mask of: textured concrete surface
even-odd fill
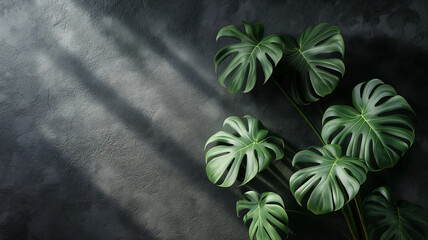
[[[428,5],[426,1],[299,1],[210,1],[175,1],[23,0],[0,0],[0,239],[247,239],[248,228],[236,216],[234,206],[244,188],[219,189],[205,178],[203,144],[209,136],[219,130],[224,119],[230,115],[242,116],[249,114],[262,120],[265,126],[288,140],[289,146],[296,150],[318,143],[312,132],[296,112],[270,84],[258,86],[253,93],[231,95],[215,81],[213,58],[216,51],[228,41],[215,42],[216,33],[223,26],[231,24],[239,25],[241,20],[265,23],[266,32],[299,34],[308,26],[322,22],[338,25],[342,30],[346,44],[346,75],[335,93],[320,102],[323,109],[333,103],[350,103],[351,90],[357,83],[377,77],[394,86],[408,100],[418,114],[417,136],[414,146],[396,168],[370,175],[368,183],[364,185],[363,194],[379,184],[388,184],[395,190],[397,197],[413,201],[428,208],[427,176],[428,162],[428,104],[425,98],[428,93]],[[330,217],[307,220],[299,216],[289,215],[298,239],[342,239],[334,232],[333,221],[344,227],[339,213]],[[297,208],[286,187],[287,178],[279,176],[279,171],[289,173],[287,160],[282,160],[248,185],[260,191],[275,190],[284,196],[287,207]],[[319,126],[320,118],[318,108],[311,106],[305,109]]]

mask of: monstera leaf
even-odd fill
[[[316,26],[314,28],[310,27],[298,37],[297,41],[292,37],[288,35],[284,36],[285,48],[284,54],[286,62],[297,72],[297,76],[292,82],[292,96],[295,101],[300,104],[310,103],[318,100],[319,98],[331,93],[336,87],[340,78],[331,72],[335,72],[342,77],[345,71],[345,66],[341,59],[333,57],[327,58],[321,54],[339,53],[343,59],[345,46],[343,39],[337,26],[333,26],[323,29],[327,25],[324,23]]]
[[[405,240],[428,239],[428,233],[422,228],[423,226],[428,227],[428,215],[424,209],[420,206],[403,200],[395,202],[391,196],[387,188],[381,187],[373,191],[373,195],[367,196],[364,203],[364,207],[367,218],[372,221],[368,226],[369,231],[372,239],[391,240]]]
[[[232,25],[224,27],[220,30],[217,36],[217,40],[223,37],[228,37],[240,40],[242,42],[229,45],[219,50],[215,57],[215,68],[217,73],[219,64],[229,56],[233,54],[236,54],[229,64],[219,76],[218,81],[226,88],[226,80],[230,78],[227,87],[231,93],[236,93],[241,90],[246,80],[245,88],[242,92],[248,92],[253,89],[256,82],[257,74],[257,61],[259,62],[263,71],[265,79],[264,82],[268,80],[272,73],[274,66],[276,66],[282,57],[283,53],[283,41],[278,35],[270,35],[263,37],[264,31],[264,27],[262,23],[252,24],[248,24],[244,22],[245,29],[245,33],[235,26]],[[272,59],[274,65],[271,62]]]
[[[343,156],[339,145],[326,145],[322,147],[311,147],[316,151],[308,150],[304,150],[297,153],[293,159],[293,166],[300,163],[310,165],[294,173],[290,179],[290,189],[300,206],[304,198],[309,194],[309,198],[307,204],[307,209],[316,214],[324,214],[340,209],[358,193],[361,184],[365,182],[366,178],[367,168],[363,161],[355,158]]]
[[[408,149],[413,142],[414,138],[414,126],[410,118],[402,113],[402,111],[413,112],[410,106],[404,98],[396,94],[394,88],[378,79],[374,79],[366,83],[361,83],[356,86],[353,91],[353,103],[354,107],[339,105],[328,108],[324,114],[323,119],[323,123],[322,136],[325,141],[334,144],[340,144],[346,151],[346,155],[357,157],[364,159],[370,170],[375,170],[392,167],[398,162],[400,158]]]
[[[259,120],[249,116],[245,116],[248,123],[248,129],[240,118],[232,116],[227,118],[224,122],[223,126],[227,125],[237,132],[238,136],[225,131],[220,131],[209,138],[205,146],[211,143],[217,142],[221,144],[210,149],[206,154],[205,160],[207,164],[206,171],[208,177],[210,181],[216,184],[225,172],[229,171],[220,187],[229,187],[236,181],[241,164],[246,156],[246,167],[245,177],[241,185],[245,184],[253,178],[259,172],[263,170],[268,166],[272,159],[279,160],[284,156],[283,150],[284,144],[283,140],[277,137],[268,136],[268,130],[261,128]],[[281,144],[280,146],[274,143],[275,141]]]
[[[244,200],[239,200],[236,205],[237,214],[243,210],[248,210],[243,219],[244,223],[251,219],[251,223],[249,230],[250,239],[253,240],[255,235],[257,240],[281,240],[281,237],[272,225],[273,225],[288,234],[288,228],[286,224],[288,224],[288,217],[284,207],[285,207],[282,199],[278,194],[271,192],[262,193],[260,197],[255,191],[249,191],[243,194],[247,198]]]

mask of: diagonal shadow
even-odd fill
[[[125,124],[133,130],[143,142],[147,142],[166,160],[173,166],[181,171],[186,177],[193,184],[216,199],[226,209],[230,209],[230,203],[234,202],[237,197],[232,191],[228,190],[219,195],[219,189],[210,183],[205,176],[205,172],[203,166],[194,162],[192,157],[176,142],[171,138],[165,134],[163,130],[153,125],[150,119],[145,116],[140,110],[132,106],[113,89],[104,83],[90,72],[78,59],[59,46],[57,46],[47,51],[56,62],[66,63],[59,66],[65,72],[76,77],[80,84],[86,88],[95,98],[101,104],[107,107],[107,109]],[[227,211],[231,214],[234,215],[233,211]]]
[[[148,60],[139,54],[138,48],[142,45],[148,48],[166,61],[181,75],[183,80],[186,81],[209,99],[213,99],[221,105],[221,107],[229,112],[240,112],[234,105],[224,101],[218,91],[220,91],[205,80],[211,80],[217,84],[216,77],[210,78],[211,74],[203,76],[195,70],[196,63],[193,65],[187,62],[174,51],[172,47],[163,40],[163,38],[152,33],[154,29],[150,26],[144,23],[138,22],[129,15],[118,17],[117,9],[129,8],[136,12],[139,8],[143,8],[145,4],[137,3],[131,3],[124,1],[117,1],[113,4],[99,4],[92,1],[86,1],[74,0],[82,8],[89,8],[98,12],[99,14],[93,15],[92,21],[97,24],[106,37],[112,38],[118,49],[122,51],[126,56],[130,58],[138,65]],[[117,32],[114,27],[107,26],[98,20],[99,15],[103,15],[111,17],[115,20],[119,21],[128,32],[129,30],[134,38],[135,44],[131,43]],[[212,62],[213,69],[214,71],[214,62]]]
[[[148,30],[144,31],[144,34],[140,34],[135,40],[136,44],[126,41],[124,36],[117,32],[116,28],[111,26],[107,26],[104,24],[99,24],[98,27],[102,29],[101,31],[105,37],[112,39],[117,49],[126,57],[132,60],[133,63],[140,67],[138,70],[145,76],[149,70],[143,66],[145,61],[150,61],[147,58],[142,56],[139,51],[142,41],[147,43],[144,47],[159,54],[163,60],[167,61],[175,70],[179,72],[183,80],[191,83],[191,86],[204,95],[204,97],[215,101],[221,105],[221,109],[229,113],[236,112],[234,105],[227,103],[225,99],[222,99],[215,88],[203,81],[204,77],[194,70],[194,67],[191,66],[183,60],[163,42],[161,38],[155,36]],[[169,95],[169,97],[162,100],[173,110],[177,109],[177,103],[178,99],[174,95]],[[183,111],[186,109],[181,109],[179,110]],[[177,82],[179,84],[183,83]]]
[[[416,94],[412,94],[410,102],[422,116],[421,119],[426,119],[426,105],[418,102],[417,96],[425,95],[426,89],[426,84],[421,83],[421,87],[408,86],[413,82],[422,82],[425,78],[426,68],[419,69],[419,74],[414,73],[413,67],[409,67],[409,63],[403,63],[407,68],[404,70],[410,74],[411,81],[401,81],[408,78],[403,74],[396,69],[403,69],[396,66],[404,62],[398,58],[408,58],[410,54],[406,54],[409,52],[418,56],[424,61],[426,58],[426,53],[419,53],[420,51],[411,46],[403,45],[395,46],[390,44],[395,39],[372,39],[366,40],[362,37],[357,36],[347,42],[347,54],[346,67],[351,66],[342,82],[347,84],[340,84],[333,95],[328,96],[322,103],[332,103],[336,104],[337,100],[342,101],[348,101],[350,98],[350,91],[357,82],[369,80],[374,77],[379,77],[384,80],[391,80],[392,85],[397,86],[404,85],[408,94],[410,94],[410,89],[416,89]],[[121,21],[131,29],[135,30],[136,34],[145,30],[128,18],[123,19]],[[115,7],[121,8],[124,1],[116,1],[117,5],[105,11],[101,11],[101,14],[106,14],[115,18]],[[162,52],[163,43],[157,43],[158,38],[153,38],[149,37],[150,41],[155,41],[154,48],[158,51]],[[170,57],[174,60],[174,55],[168,55],[168,53],[160,53],[164,57]],[[427,129],[421,124],[417,126],[422,130],[424,135]],[[179,63],[175,68],[187,71],[186,67],[181,67]],[[394,54],[386,54],[382,55],[379,51],[386,52],[390,51]],[[373,58],[372,52],[376,52],[376,58]],[[96,4],[91,4],[92,8],[97,8]],[[417,59],[413,59],[418,63],[423,62]],[[82,1],[75,1],[82,5]],[[417,158],[418,154],[414,154],[414,158]],[[137,11],[134,7],[131,11]],[[397,62],[389,62],[392,59]],[[384,40],[388,44],[384,45]],[[410,52],[407,47],[410,47]]]
[[[153,233],[142,224],[136,221],[130,212],[121,206],[113,199],[108,196],[92,182],[91,177],[73,165],[73,160],[63,156],[63,151],[47,140],[42,132],[38,128],[38,122],[49,110],[43,98],[35,97],[34,101],[30,101],[24,107],[17,104],[23,98],[33,99],[32,92],[25,92],[23,85],[29,85],[37,91],[40,87],[36,77],[19,73],[11,84],[1,88],[1,93],[11,93],[6,100],[2,101],[0,125],[0,238],[5,240],[46,239],[139,239],[154,240],[158,239]],[[8,64],[13,65],[22,60],[11,59]],[[33,66],[27,66],[28,71]],[[25,128],[21,125],[25,121]],[[10,81],[5,79],[6,84]]]
[[[136,38],[136,43],[146,43],[145,47],[146,47],[153,51],[170,64],[174,69],[178,71],[185,81],[189,82],[193,86],[200,92],[204,94],[207,98],[220,100],[220,96],[217,89],[216,89],[204,81],[206,77],[199,74],[192,66],[187,63],[180,57],[165,43],[163,39],[153,34],[151,30],[145,28],[138,31],[139,27],[133,21],[126,24],[127,30],[131,31]],[[106,26],[101,26],[105,35],[113,38],[117,47],[129,57],[133,59],[136,63],[140,63],[146,61],[136,50],[140,47],[138,45],[134,46],[128,42],[124,41],[122,37],[114,31],[114,28],[110,28]]]

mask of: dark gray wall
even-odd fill
[[[213,68],[213,56],[227,41],[215,42],[216,33],[223,26],[231,24],[240,25],[240,21],[263,22],[267,33],[300,33],[309,25],[325,22],[340,26],[346,42],[346,74],[335,93],[320,102],[323,109],[333,103],[349,103],[352,89],[357,83],[377,77],[392,85],[408,100],[418,114],[417,136],[414,145],[396,168],[370,175],[368,183],[364,185],[363,194],[379,184],[387,184],[393,187],[397,196],[428,207],[428,175],[428,117],[426,96],[428,92],[428,5],[426,1],[264,1],[257,0],[239,1],[176,1],[158,1],[40,0],[30,1],[0,0],[0,239],[247,239],[248,228],[236,217],[234,205],[244,188],[219,189],[205,178],[203,145],[207,138],[220,129],[224,119],[231,115],[242,116],[248,114],[261,119],[265,126],[288,140],[290,148],[297,150],[319,143],[308,126],[272,85],[259,86],[252,93],[231,95],[217,83]],[[341,239],[340,235],[333,235],[335,220],[343,227],[343,218],[337,213],[330,217],[307,220],[295,215],[290,215],[293,228],[301,239]],[[287,189],[288,161],[283,159],[251,183],[250,187],[263,191],[273,190],[282,194],[289,208],[297,208]],[[319,127],[319,110],[308,106],[307,111]],[[279,177],[279,170],[287,173],[285,177]]]

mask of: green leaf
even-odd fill
[[[270,163],[272,159],[279,160],[284,156],[283,149],[284,145],[284,141],[278,137],[268,136],[268,130],[261,128],[259,120],[249,116],[245,116],[248,123],[248,129],[240,118],[233,116],[227,118],[224,122],[223,126],[227,125],[237,132],[238,136],[225,131],[219,131],[207,140],[205,147],[211,143],[218,142],[220,145],[213,147],[206,153],[205,160],[207,164],[206,169],[207,176],[212,183],[216,184],[226,171],[228,172],[222,184],[218,186],[225,187],[230,187],[236,181],[241,164],[246,156],[246,166],[245,178],[240,186],[245,184],[253,178],[259,172],[265,169]],[[274,143],[274,141],[281,143],[281,147]]]
[[[273,226],[275,226],[284,232],[288,234],[288,218],[282,198],[277,194],[273,192],[268,192],[262,193],[260,197],[255,191],[249,191],[243,194],[247,199],[237,201],[236,208],[238,216],[242,210],[248,210],[243,219],[244,223],[251,219],[251,223],[249,230],[250,239],[253,240],[255,235],[257,240],[266,240],[270,239],[275,240],[281,240],[280,236]]]
[[[248,92],[252,90],[255,85],[257,76],[257,60],[259,63],[263,71],[265,79],[264,82],[268,80],[272,73],[273,69],[282,58],[284,48],[282,39],[276,35],[269,35],[263,38],[264,28],[262,23],[252,24],[243,23],[245,27],[245,33],[240,29],[233,25],[223,27],[218,34],[216,40],[223,37],[228,37],[240,40],[242,42],[229,45],[219,50],[215,57],[215,69],[217,74],[218,67],[220,63],[232,54],[236,54],[229,64],[219,76],[218,81],[226,88],[226,80],[230,78],[227,88],[232,93],[236,93],[241,90],[246,80],[245,88],[242,92]],[[248,72],[248,76],[246,77],[247,72]]]
[[[366,197],[364,204],[364,208],[367,218],[372,222],[367,226],[372,239],[391,240],[405,240],[428,239],[428,232],[421,227],[423,226],[428,227],[428,213],[420,206],[403,200],[399,201],[394,201],[388,189],[384,187],[381,187],[374,190],[372,195]]]
[[[315,214],[323,214],[338,210],[340,209],[358,193],[360,185],[364,183],[366,179],[367,169],[363,161],[352,157],[342,156],[340,145],[326,145],[322,147],[312,147],[313,150],[304,150],[297,153],[293,159],[293,166],[300,163],[310,165],[292,174],[290,181],[290,189],[298,203],[301,205],[303,200],[308,193],[309,197],[307,204],[307,208]]]
[[[343,59],[345,49],[343,39],[337,26],[333,26],[323,29],[327,24],[323,23],[314,27],[310,27],[300,35],[297,41],[290,35],[286,35],[283,37],[285,44],[285,49],[284,53],[286,62],[297,72],[296,78],[292,79],[292,96],[295,101],[300,104],[305,104],[313,102],[331,93],[336,87],[340,78],[331,72],[337,72],[340,76],[344,76],[345,66],[341,59],[337,58],[327,58],[319,55],[323,54],[340,53]]]
[[[409,117],[397,111],[403,111],[414,112],[406,100],[395,92],[394,88],[378,79],[374,79],[366,83],[361,83],[356,86],[353,91],[353,107],[340,105],[332,106],[325,111],[323,118],[323,122],[322,137],[326,142],[334,144],[340,144],[346,151],[346,155],[363,158],[371,171],[393,167],[412,144],[414,139],[414,126]]]

